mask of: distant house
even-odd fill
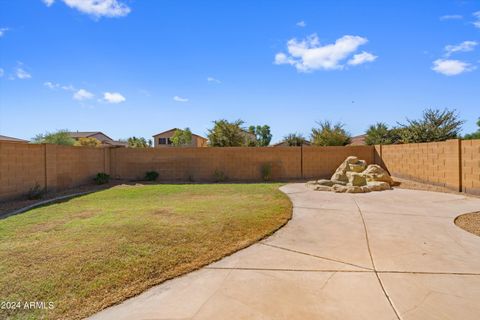
[[[365,134],[361,135],[355,136],[351,138],[351,143],[349,144],[350,146],[361,145],[366,145],[365,140],[365,139],[367,135]]]
[[[155,148],[170,147],[172,147],[172,143],[171,139],[175,132],[179,128],[175,128],[153,135],[154,145]],[[208,139],[204,137],[192,133],[192,140],[190,144],[186,146],[189,147],[206,147],[208,142]]]
[[[4,142],[21,143],[29,143],[29,141],[17,138],[6,136],[0,135],[0,142]]]
[[[107,147],[127,147],[128,145],[126,142],[116,141],[112,139],[103,133],[101,132],[82,132],[76,131],[78,132],[69,132],[70,137],[76,140],[77,141],[81,138],[94,138],[100,141],[102,146]]]
[[[289,146],[288,142],[284,141],[282,141],[278,143],[271,145],[274,147],[289,147]],[[306,141],[302,144],[305,146],[309,146],[312,144],[308,141]]]
[[[255,134],[245,130],[242,130],[242,133],[244,137],[244,141],[245,145],[256,145],[257,141],[257,138]]]

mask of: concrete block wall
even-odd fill
[[[478,195],[480,195],[480,140],[463,140],[461,144],[461,164],[462,190],[463,192]]]
[[[65,146],[28,144],[4,142],[0,142],[0,201],[24,195],[37,183],[49,191],[55,191],[90,183],[97,172],[106,172],[115,178],[126,179],[142,179],[147,171],[154,170],[159,172],[159,180],[165,182],[184,182],[188,181],[205,182],[214,181],[214,171],[222,172],[231,181],[262,181],[261,167],[265,165],[271,166],[272,180],[328,178],[347,156],[354,155],[369,162],[382,165],[394,176],[410,179],[472,194],[480,194],[480,140],[449,140],[444,142],[381,146],[317,147],[209,148],[162,148],[154,149],[69,147]]]
[[[159,172],[159,181],[214,181],[214,171],[222,172],[229,180],[242,181],[258,181],[262,179],[261,170],[262,166],[267,164],[271,166],[272,179],[277,180],[301,178],[301,148],[280,147],[276,148],[267,147],[259,148],[175,148],[144,149],[120,148],[111,150],[112,164],[112,174],[115,178],[134,179],[142,179],[147,171],[153,170]]]
[[[374,148],[370,146],[358,146],[336,147],[325,147],[303,146],[303,177],[308,179],[319,178],[330,178],[340,164],[349,156],[356,156],[360,159],[366,160],[368,164],[374,163]]]
[[[376,162],[381,164],[394,176],[400,177],[435,185],[462,192],[473,194],[480,194],[480,140],[464,140],[454,139],[443,142],[394,145],[375,146]]]
[[[26,193],[31,188],[38,184],[42,187],[45,185],[46,178],[45,163],[45,145],[32,145],[21,143],[0,143],[0,198],[12,198]]]
[[[90,183],[95,175],[99,172],[108,172],[110,165],[110,150],[103,148],[72,147],[53,145],[0,142],[0,200],[15,198],[27,194],[29,190],[37,184],[49,191],[55,191]]]
[[[94,176],[100,172],[109,172],[107,167],[105,164],[105,152],[109,152],[108,149],[102,148],[78,147],[56,146],[56,182],[55,187],[59,189],[63,189],[91,183]]]

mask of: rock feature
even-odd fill
[[[393,180],[389,174],[382,168],[378,165],[373,164],[368,166],[366,170],[362,172],[366,177],[367,181],[379,181],[388,183],[390,186],[393,185]]]
[[[307,182],[307,187],[317,191],[332,191],[338,193],[364,193],[374,191],[390,190],[393,184],[393,180],[389,174],[384,169],[377,165],[373,164],[367,166],[366,161],[360,160],[354,156],[349,156],[337,169],[330,179],[322,179],[315,181],[311,181]]]

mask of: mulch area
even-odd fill
[[[406,189],[417,190],[448,193],[471,197],[478,197],[478,196],[452,190],[444,187],[427,184],[410,180],[400,178],[396,177],[392,177],[397,184],[393,187],[395,188]]]
[[[455,220],[455,224],[459,227],[470,233],[480,236],[480,212],[476,212],[474,213],[469,213],[458,216]]]

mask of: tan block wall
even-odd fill
[[[366,160],[368,164],[374,163],[374,147],[370,146],[358,146],[336,147],[327,147],[303,146],[303,176],[308,179],[315,178],[330,178],[340,164],[349,156],[356,156],[360,159]]]
[[[4,142],[0,142],[0,198],[13,198],[25,193],[37,183],[42,187],[45,185],[45,145],[36,145]]]
[[[56,187],[61,189],[78,186],[84,184],[91,183],[94,176],[100,172],[107,172],[105,155],[108,150],[103,148],[79,147],[56,146]]]
[[[301,177],[301,148],[271,148],[267,147],[261,148],[233,148],[179,148],[157,149],[132,149],[124,148],[112,149],[112,172],[115,178],[139,179],[144,177],[146,171],[153,170],[158,171],[160,181],[188,181],[189,177],[195,181],[213,181],[215,169],[221,171],[231,180],[256,181],[261,180],[261,167],[265,164],[270,164],[272,168],[272,179],[293,179]]]
[[[480,140],[463,140],[462,143],[461,153],[462,165],[462,188],[464,192],[472,194],[480,195]]]
[[[110,168],[110,150],[103,148],[73,147],[53,145],[37,144],[25,144],[2,142],[0,144],[0,200],[13,198],[25,195],[37,183],[43,188],[47,188],[48,191],[54,191],[86,184],[91,183],[94,176],[99,172],[109,172]]]
[[[455,190],[460,190],[460,161],[459,157],[460,147],[460,140],[449,140],[444,142],[423,143],[396,145],[386,145],[376,148],[377,153],[380,152],[381,164],[389,171],[391,175],[404,178],[431,184]]]
[[[223,172],[231,181],[261,181],[261,167],[266,164],[272,165],[272,180],[283,180],[307,178],[328,178],[347,156],[353,155],[372,163],[382,164],[393,176],[411,179],[473,194],[480,194],[480,140],[450,140],[445,142],[402,145],[331,147],[310,147],[216,148],[162,148],[154,149],[69,147],[52,145],[21,144],[4,142],[0,142],[0,200],[22,196],[37,183],[51,191],[91,183],[94,176],[99,172],[110,173],[114,178],[129,179],[142,179],[147,171],[154,170],[158,172],[160,181],[213,181],[215,170]]]

